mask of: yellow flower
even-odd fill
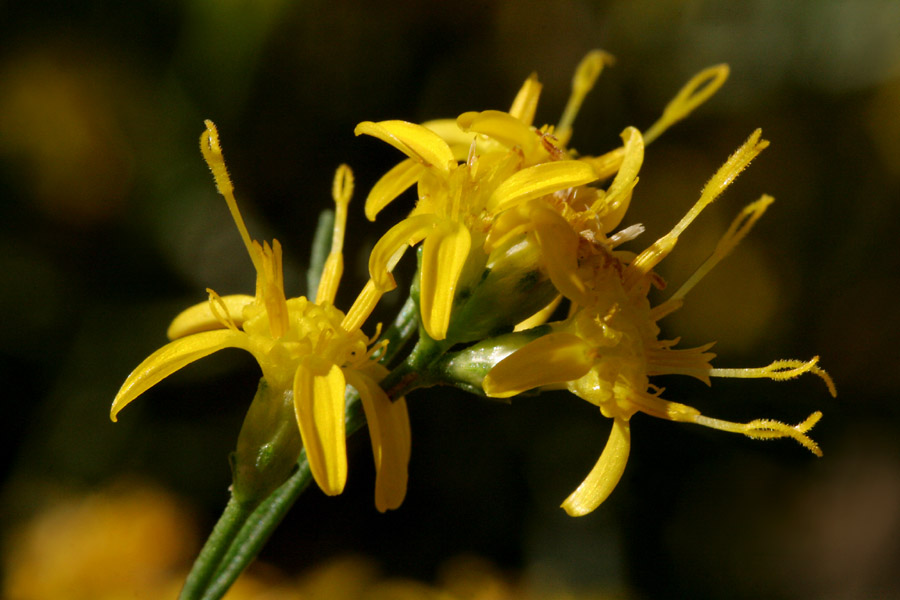
[[[595,204],[592,218],[601,218],[607,231],[616,226],[627,208],[643,155],[643,140],[635,128],[624,130],[624,146],[599,157],[580,157],[566,147],[574,118],[605,64],[612,63],[612,57],[603,51],[592,51],[581,62],[573,78],[572,93],[558,126],[532,126],[541,86],[534,74],[526,80],[508,112],[493,110],[463,113],[455,120],[438,120],[419,125],[402,121],[361,122],[354,133],[375,136],[408,156],[376,182],[366,201],[366,215],[371,221],[383,208],[415,183],[419,200],[410,216],[391,228],[374,247],[369,264],[371,279],[365,292],[377,297],[397,286],[391,272],[407,248],[424,240],[420,268],[420,307],[423,326],[431,339],[446,339],[458,298],[470,295],[472,286],[508,259],[509,251],[522,243],[537,244],[530,265],[522,265],[520,252],[515,265],[523,279],[552,280],[561,289],[568,285],[561,279],[569,275],[553,268],[568,256],[573,260],[574,232],[565,246],[551,246],[540,242],[554,234],[546,229],[556,224],[543,213],[542,204],[558,204],[561,199],[576,195],[579,203]],[[669,105],[660,120],[647,131],[653,138],[682,118],[717,90],[727,76],[727,67],[721,65],[703,71],[690,81]],[[607,190],[591,189],[584,184],[618,174]],[[531,300],[544,298],[531,285],[522,296]],[[518,297],[509,299],[508,306],[519,307]],[[452,341],[473,339],[463,336]]]
[[[175,318],[167,333],[172,342],[153,353],[129,375],[112,404],[111,417],[114,422],[120,410],[152,386],[188,364],[224,348],[240,348],[252,353],[262,371],[261,391],[277,405],[260,411],[281,418],[280,405],[292,406],[295,420],[316,482],[327,495],[341,494],[347,477],[345,433],[345,389],[347,384],[358,390],[369,425],[377,469],[376,504],[380,511],[399,506],[405,494],[410,444],[409,422],[404,398],[391,401],[377,383],[387,371],[371,359],[370,341],[359,329],[360,321],[349,327],[345,315],[332,305],[343,269],[342,248],[347,210],[353,187],[351,170],[344,164],[337,171],[333,190],[336,212],[331,251],[325,266],[314,303],[304,297],[286,299],[284,291],[281,247],[277,240],[263,244],[251,239],[237,207],[214,125],[208,120],[200,141],[202,153],[212,172],[219,192],[223,195],[257,272],[256,295],[220,296],[210,289],[208,301],[187,309]],[[356,313],[368,315],[374,303],[372,299],[359,298]],[[245,431],[260,425],[245,422]],[[273,426],[268,420],[263,427]]]
[[[420,273],[420,301],[422,321],[428,335],[437,341],[447,338],[453,304],[461,281],[478,280],[490,260],[482,249],[494,215],[513,204],[508,198],[510,188],[522,195],[531,194],[541,195],[593,181],[596,177],[590,165],[571,160],[537,165],[522,170],[523,156],[517,149],[472,156],[462,164],[457,164],[450,146],[434,132],[423,126],[399,121],[388,121],[379,123],[364,122],[357,126],[356,132],[370,134],[391,143],[422,165],[419,175],[419,203],[411,215],[390,229],[374,247],[370,260],[371,283],[381,294],[395,287],[391,271],[407,247],[424,240]],[[469,277],[463,277],[464,270],[470,271]]]
[[[627,230],[607,238],[603,202],[579,209],[570,198],[557,210],[541,213],[556,225],[544,229],[552,234],[543,246],[566,246],[572,253],[560,256],[553,269],[559,273],[560,291],[574,303],[568,319],[551,325],[551,333],[535,339],[498,362],[483,380],[484,391],[492,397],[509,397],[532,388],[566,389],[599,407],[603,415],[614,420],[610,437],[594,469],[562,505],[571,516],[587,515],[608,497],[623,473],[630,448],[630,418],[638,412],[675,421],[690,422],[759,439],[791,437],[820,457],[820,449],[806,434],[822,416],[818,411],[795,427],[764,418],[741,424],[706,417],[692,407],[661,399],[662,390],[650,383],[649,376],[668,374],[690,375],[710,384],[710,377],[766,378],[783,381],[810,371],[823,379],[832,395],[836,393],[830,377],[817,365],[818,356],[809,361],[780,360],[760,369],[712,369],[710,344],[690,349],[672,349],[678,340],[659,340],[658,320],[681,307],[684,295],[718,262],[738,244],[773,200],[767,195],[746,207],[737,217],[708,260],[671,298],[652,309],[647,297],[650,287],[662,280],[651,270],[673,249],[681,232],[715,199],[768,143],[757,130],[726,162],[705,186],[697,203],[673,229],[637,256],[613,248],[640,232]],[[634,130],[626,142],[640,145],[640,134]]]
[[[2,597],[8,600],[58,600],[65,599],[118,600],[124,598],[163,598],[171,587],[173,574],[179,573],[196,546],[196,528],[183,502],[155,486],[132,481],[124,481],[82,497],[54,498],[54,503],[17,528],[4,541]],[[41,506],[31,491],[33,506]]]

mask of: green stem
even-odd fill
[[[244,525],[233,540],[220,562],[220,566],[213,574],[209,583],[200,600],[215,600],[222,597],[245,569],[255,558],[295,501],[311,482],[312,478],[305,450],[303,450],[298,461],[298,469],[286,482],[261,503],[248,517]]]
[[[379,383],[391,399],[403,397],[414,389],[430,387],[439,383],[432,376],[431,368],[444,353],[447,348],[447,344],[433,340],[420,330],[418,341],[406,359],[396,367]]]
[[[238,502],[232,496],[192,568],[179,597],[180,600],[193,600],[200,597],[212,577],[226,552],[244,527],[248,518],[253,512],[253,506]]]
[[[382,334],[381,339],[387,340],[388,344],[382,355],[375,355],[376,359],[383,364],[388,364],[394,359],[416,332],[418,327],[418,307],[412,297],[409,296],[391,326]]]

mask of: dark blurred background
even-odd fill
[[[704,2],[700,1],[390,2],[252,0],[1,4],[0,49],[0,341],[3,383],[0,519],[7,534],[59,496],[96,489],[125,476],[148,479],[180,495],[207,531],[227,499],[229,453],[259,376],[252,358],[237,351],[217,354],[166,380],[109,422],[109,404],[129,371],[164,342],[168,321],[182,308],[205,299],[205,286],[224,294],[253,291],[253,269],[196,146],[204,117],[215,120],[250,233],[285,245],[289,294],[299,295],[317,211],[329,206],[333,170],[344,161],[357,173],[340,307],[346,308],[366,280],[366,257],[374,241],[412,205],[406,197],[369,224],[361,215],[367,189],[401,156],[382,142],[352,136],[357,121],[395,118],[418,121],[489,108],[507,109],[523,79],[536,70],[545,86],[536,121],[553,123],[562,112],[576,63],[592,47],[611,51],[618,63],[604,72],[576,121],[572,146],[590,155],[612,149],[627,124],[647,128],[682,84],[703,67],[727,61],[732,76],[719,94],[649,147],[627,222],[647,225],[637,249],[666,232],[694,202],[707,178],[757,126],[772,144],[724,196],[691,227],[660,271],[676,287],[701,263],[741,206],[768,192],[777,200],[742,246],[692,292],[684,309],[664,322],[667,337],[681,336],[685,347],[715,340],[718,367],[762,366],[777,358],[820,358],[840,390],[836,400],[814,376],[788,382],[715,380],[712,390],[695,381],[661,380],[666,396],[730,421],[767,417],[797,423],[816,409],[826,414],[812,434],[825,450],[821,460],[789,441],[762,442],[637,415],[633,421],[633,449],[625,476],[610,500],[588,518],[570,519],[558,506],[597,460],[611,425],[593,406],[561,393],[496,404],[446,390],[422,390],[410,397],[413,449],[408,497],[401,509],[382,516],[373,508],[373,462],[365,433],[351,440],[350,479],[344,496],[328,499],[312,488],[298,501],[261,556],[290,574],[346,552],[372,557],[388,573],[430,580],[451,556],[479,555],[544,590],[587,591],[627,598],[900,598],[900,407],[896,393],[898,256],[895,228],[900,220],[900,3],[890,0]],[[400,291],[387,297],[376,317],[387,322],[402,300]]]

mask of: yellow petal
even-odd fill
[[[469,231],[461,224],[445,219],[427,235],[423,247],[420,287],[421,293],[420,302],[423,324],[429,336],[436,340],[445,340],[450,320],[452,306],[459,277],[470,250],[471,238]]]
[[[456,164],[452,151],[446,142],[438,135],[432,131],[420,125],[398,120],[390,120],[377,123],[366,121],[358,124],[354,131],[355,135],[366,134],[377,138],[390,144],[411,158],[418,160],[427,167],[431,166],[446,175]]]
[[[577,274],[577,252],[579,236],[562,216],[550,209],[538,205],[530,211],[535,233],[548,274],[555,287],[566,297],[581,305],[590,304],[584,284]]]
[[[615,178],[601,201],[602,207],[595,206],[593,210],[601,216],[601,230],[605,233],[610,231],[617,227],[627,211],[631,197],[631,192],[636,183],[638,173],[642,165],[644,154],[644,144],[640,133],[635,127],[628,127],[621,134],[624,144],[624,154],[623,159]]]
[[[345,411],[345,378],[340,368],[332,363],[329,368],[312,370],[308,364],[301,364],[296,371],[293,386],[295,409],[301,435],[314,479],[325,494],[336,495],[342,492],[346,483],[347,467],[344,415]]]
[[[365,201],[365,214],[370,221],[374,221],[378,213],[386,206],[415,183],[424,172],[423,166],[417,161],[413,159],[406,159],[391,169],[376,182]]]
[[[489,397],[506,398],[537,387],[575,380],[586,374],[592,366],[592,348],[579,337],[568,333],[550,333],[527,344],[497,363],[490,371],[483,381],[483,389]]]
[[[370,377],[360,372],[348,369],[345,373],[348,383],[359,392],[367,420],[376,470],[375,504],[377,509],[382,512],[399,507],[405,497],[408,477],[408,466],[411,450],[411,438],[408,414],[405,399],[401,398],[392,402],[379,385]]]
[[[182,311],[172,322],[167,331],[167,337],[171,340],[180,338],[200,332],[224,328],[222,321],[213,311],[209,301],[205,301]],[[247,295],[231,295],[218,298],[227,312],[226,316],[239,328],[243,322],[243,312],[245,307],[255,303],[255,297]]]
[[[560,304],[562,299],[562,295],[557,295],[552,301],[539,311],[530,317],[518,323],[514,328],[515,332],[523,331],[545,324],[550,318]]]
[[[584,156],[577,159],[591,165],[594,169],[597,175],[598,180],[602,180],[616,174],[624,158],[624,148],[620,147],[599,156]]]
[[[485,251],[491,253],[504,248],[515,242],[525,233],[534,229],[530,214],[530,207],[526,205],[520,205],[499,214],[493,221],[484,244]]]
[[[476,134],[462,131],[457,124],[456,119],[438,119],[430,121],[422,122],[423,126],[436,133],[450,146],[457,161],[466,161],[472,143]]]
[[[526,155],[530,155],[532,151],[540,142],[540,137],[534,129],[517,118],[505,112],[493,110],[478,112],[465,112],[457,118],[457,125],[464,131],[486,135],[511,148],[517,146],[521,148]]]
[[[370,255],[369,262],[370,277],[379,291],[384,292],[394,289],[396,284],[391,273],[407,248],[421,241],[434,227],[439,220],[437,216],[430,214],[422,214],[405,219],[388,230],[376,244]]]
[[[189,364],[212,353],[227,347],[244,347],[247,335],[241,332],[226,329],[199,333],[178,339],[162,347],[145,359],[128,377],[117,394],[112,405],[110,415],[112,421],[116,422],[118,412],[133,400],[165,378]]]
[[[563,502],[562,507],[571,516],[583,516],[593,511],[608,497],[619,481],[624,471],[630,450],[630,423],[623,418],[616,418],[606,445],[598,461],[587,477],[575,491]]]
[[[519,203],[553,193],[560,190],[585,184],[597,179],[596,174],[590,164],[580,161],[556,161],[532,166],[515,173],[498,186],[487,203],[488,210],[495,213],[513,206]]]

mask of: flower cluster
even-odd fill
[[[342,249],[347,210],[353,188],[352,172],[343,164],[336,173],[333,190],[336,214],[331,247],[314,302],[304,297],[286,299],[284,289],[281,244],[276,240],[261,245],[250,237],[236,203],[215,126],[208,120],[200,141],[201,150],[235,222],[257,273],[256,296],[238,295],[220,296],[210,289],[208,301],[189,308],[176,317],[167,333],[172,342],[152,354],[129,375],[112,404],[111,417],[114,422],[120,410],[156,383],[190,363],[226,347],[240,348],[252,354],[262,369],[261,385],[242,429],[234,462],[235,494],[256,500],[282,482],[295,463],[303,443],[315,481],[327,495],[341,494],[347,478],[345,431],[345,396],[347,384],[358,390],[369,424],[377,471],[376,504],[381,511],[399,506],[406,492],[406,470],[410,452],[410,435],[406,403],[402,397],[391,401],[377,383],[385,376],[384,368],[371,358],[371,341],[333,304],[343,269]],[[372,304],[358,310],[371,313]]]
[[[643,232],[641,224],[622,225],[637,184],[646,146],[714,94],[728,77],[727,65],[712,66],[693,77],[666,107],[661,118],[644,132],[629,126],[621,132],[622,145],[600,155],[584,155],[569,146],[574,118],[611,56],[595,50],[576,69],[569,101],[557,125],[534,126],[541,85],[534,74],[525,81],[508,111],[465,112],[455,119],[418,124],[396,120],[360,123],[354,131],[389,143],[406,157],[375,183],[365,202],[365,215],[373,221],[383,208],[413,187],[417,201],[408,216],[389,228],[375,245],[369,259],[370,278],[346,314],[332,306],[343,268],[342,247],[353,176],[345,165],[338,169],[333,192],[336,209],[331,248],[315,298],[285,298],[279,244],[252,241],[239,214],[214,127],[209,121],[201,139],[201,150],[227,203],[257,273],[256,295],[221,296],[208,289],[208,300],[179,314],[168,331],[172,341],[145,360],[128,378],[112,405],[112,419],[128,403],[174,371],[224,347],[248,350],[261,366],[262,380],[239,437],[234,460],[234,494],[241,500],[258,503],[286,479],[303,448],[315,481],[328,495],[342,492],[347,474],[345,431],[349,408],[360,402],[370,429],[377,471],[376,506],[381,510],[398,507],[404,497],[411,436],[404,397],[415,388],[448,384],[496,399],[534,390],[564,389],[596,406],[613,423],[610,436],[594,469],[562,505],[573,516],[588,514],[608,497],[623,473],[630,449],[630,418],[637,413],[739,433],[755,439],[792,438],[819,456],[821,452],[808,433],[821,416],[818,411],[796,426],[762,418],[744,424],[707,417],[694,408],[665,399],[650,377],[667,374],[688,375],[709,384],[713,377],[788,379],[810,372],[822,378],[833,395],[836,389],[816,358],[807,361],[779,360],[761,368],[727,369],[712,367],[711,345],[676,349],[678,339],[661,339],[658,322],[681,306],[688,291],[738,244],[773,201],[765,195],[741,210],[707,261],[668,299],[652,307],[648,293],[664,285],[655,267],[675,248],[680,235],[735,179],[768,144],[758,129],[731,155],[701,190],[698,201],[670,231],[638,253],[620,249]],[[392,273],[408,248],[420,245],[418,267],[407,304],[379,342],[360,330],[383,295],[398,286]],[[397,355],[416,337],[406,357]]]

